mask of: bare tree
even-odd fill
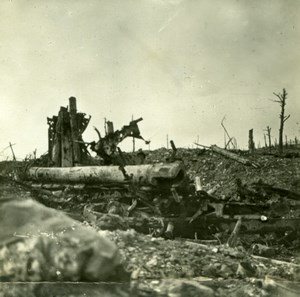
[[[285,115],[285,110],[287,95],[285,88],[283,88],[283,91],[281,95],[281,93],[275,94],[277,93],[272,93],[279,99],[277,100],[273,100],[274,102],[279,103],[281,108],[281,112],[279,116],[280,120],[279,137],[279,153],[283,153],[283,135],[284,123],[289,119],[290,115],[286,116]]]
[[[265,131],[267,132],[267,133],[269,144],[269,150],[271,153],[271,145],[272,147],[271,140],[271,129],[268,125]]]
[[[263,133],[264,137],[264,147],[267,148],[267,146],[266,135],[264,134]]]

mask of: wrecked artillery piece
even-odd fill
[[[150,164],[128,165],[117,145],[126,137],[142,138],[137,124],[141,119],[132,121],[120,130],[114,131],[112,122],[106,121],[106,134],[103,138],[96,128],[99,138],[98,142],[87,143],[83,141],[82,134],[89,122],[90,118],[86,118],[85,114],[77,113],[76,99],[71,96],[69,110],[62,107],[58,116],[48,120],[49,127],[48,134],[49,149],[48,154],[48,164],[40,166],[35,162],[26,168],[23,181],[27,185],[38,192],[43,203],[57,207],[70,209],[71,205],[84,211],[85,217],[91,217],[95,220],[104,213],[119,215],[129,222],[130,226],[145,232],[154,231],[160,235],[190,237],[200,236],[207,237],[219,232],[231,232],[237,224],[245,232],[261,232],[295,230],[300,220],[294,218],[286,219],[291,207],[298,207],[296,203],[286,208],[286,212],[279,215],[270,208],[270,204],[266,198],[258,199],[254,203],[246,199],[242,201],[225,201],[213,196],[213,192],[206,192],[202,190],[199,176],[193,180],[189,179],[182,161],[176,159],[176,147],[171,140],[172,154],[165,163]],[[104,165],[95,166],[87,149],[89,145],[103,160]]]
[[[196,177],[194,181],[188,178],[183,164],[180,160],[175,162],[125,166],[122,168],[118,166],[50,167],[29,167],[26,172],[27,185],[42,194],[43,203],[62,208],[69,208],[71,204],[82,209],[85,218],[91,218],[95,221],[105,213],[121,216],[130,226],[142,232],[171,237],[175,236],[188,237],[196,237],[208,238],[213,234],[221,232],[231,232],[238,221],[243,232],[252,233],[281,232],[297,230],[299,218],[281,219],[289,213],[290,207],[286,209],[286,214],[281,213],[280,216],[273,211],[267,201],[252,203],[248,201],[241,202],[237,201],[223,201],[202,190],[199,182],[200,178]]]

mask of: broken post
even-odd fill
[[[106,121],[107,131],[107,135],[114,134],[114,129],[113,122],[111,121]]]
[[[13,160],[16,161],[16,156],[15,158],[14,150],[13,150],[11,142],[9,142],[9,145],[13,156]]]
[[[238,236],[242,223],[242,218],[240,217],[237,222],[232,233],[231,234],[227,242],[227,245],[230,247],[235,247],[237,243]]]
[[[177,149],[173,140],[171,140],[170,143],[172,150],[172,154],[169,161],[172,162],[173,162],[177,159],[176,158]]]
[[[253,129],[250,129],[249,132],[249,138],[248,145],[249,153],[252,154],[254,153],[255,148],[255,144],[253,138]]]

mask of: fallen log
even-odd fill
[[[261,179],[257,183],[253,183],[252,186],[256,192],[257,192],[269,195],[276,194],[281,196],[282,197],[286,197],[289,199],[296,200],[300,200],[300,194],[289,190],[276,187],[273,186],[269,184],[264,183]]]
[[[297,264],[280,260],[272,259],[260,256],[255,255],[251,255],[251,257],[262,262],[264,262],[268,264],[281,265],[285,265],[291,267],[295,267],[300,268],[300,264]]]
[[[255,168],[259,168],[259,165],[249,160],[234,153],[227,150],[221,148],[215,145],[211,145],[210,147],[204,146],[197,143],[195,143],[195,145],[208,148],[209,149],[214,152],[219,154],[225,157],[229,158],[247,166],[251,166]]]

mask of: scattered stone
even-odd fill
[[[214,290],[209,287],[192,280],[183,279],[183,280],[179,279],[177,280],[167,280],[163,281],[159,287],[160,291],[170,297],[183,297],[181,296],[190,297],[198,296],[205,297],[215,297]]]
[[[273,247],[269,247],[265,245],[259,244],[254,244],[251,249],[253,254],[265,257],[270,258],[274,257],[276,253],[275,249]]]
[[[240,262],[237,269],[236,274],[238,276],[243,278],[248,277],[254,277],[256,275],[257,271],[255,267],[249,262],[245,262],[247,261],[243,262]]]
[[[99,235],[94,229],[84,226],[68,217],[61,212],[46,207],[32,200],[24,200],[20,201],[11,201],[0,205],[0,242],[1,246],[0,253],[0,272],[1,280],[10,281],[77,281],[81,280],[90,281],[113,280],[128,279],[128,275],[122,266],[120,255],[115,244],[106,238]]]
[[[111,230],[109,231],[118,230],[127,230],[129,227],[127,223],[121,216],[114,214],[105,214],[103,213],[102,215],[98,217],[95,223],[98,228],[102,230]]]
[[[153,258],[147,262],[146,265],[146,266],[150,267],[157,266],[158,263],[157,258]]]

